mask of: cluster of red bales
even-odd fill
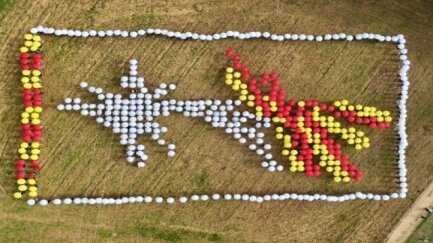
[[[39,53],[34,53],[23,52],[20,56],[20,64],[21,70],[41,70],[42,60],[42,55]]]
[[[329,155],[333,155],[335,160],[341,161],[341,171],[347,171],[349,176],[357,181],[362,180],[363,172],[354,165],[349,162],[349,156],[342,153],[342,145],[328,137],[328,129],[320,126],[320,122],[313,121],[312,116],[312,111],[314,107],[319,106],[321,112],[329,112],[336,118],[344,117],[349,123],[364,124],[374,128],[386,128],[390,126],[391,122],[377,122],[377,117],[358,117],[356,111],[339,111],[334,105],[322,104],[314,100],[310,100],[303,102],[298,102],[294,100],[286,100],[286,92],[280,85],[279,74],[274,72],[262,74],[260,77],[252,77],[249,67],[242,64],[239,56],[232,50],[226,50],[226,55],[232,58],[232,67],[241,73],[241,79],[247,83],[249,93],[255,96],[254,101],[255,107],[262,107],[262,112],[264,117],[275,118],[284,118],[284,127],[290,131],[291,140],[291,149],[295,149],[299,152],[297,155],[297,161],[304,161],[305,165],[305,174],[308,176],[318,176],[321,174],[319,165],[313,163],[313,153],[312,144],[308,144],[308,137],[298,124],[298,117],[304,117],[304,127],[312,129],[313,134],[320,134],[321,144],[326,146]],[[269,101],[263,101],[265,95],[269,97]],[[272,110],[272,101],[277,108]],[[264,92],[266,88],[269,92]]]

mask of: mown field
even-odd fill
[[[373,1],[361,3],[330,1],[318,3],[311,1],[276,1],[264,3],[260,1],[183,1],[176,4],[166,1],[62,1],[31,1],[1,2],[0,49],[0,69],[4,71],[0,78],[0,146],[0,241],[9,242],[28,240],[39,242],[150,242],[155,241],[216,242],[381,242],[417,196],[432,179],[433,162],[430,155],[433,133],[433,115],[430,108],[433,59],[431,55],[433,4],[426,1]],[[409,57],[412,62],[408,128],[410,145],[408,152],[410,192],[405,200],[378,202],[358,201],[335,204],[320,202],[276,202],[259,205],[239,202],[197,203],[182,205],[156,205],[37,207],[29,208],[24,202],[10,199],[15,187],[13,178],[16,153],[20,135],[18,118],[21,110],[21,103],[17,54],[24,32],[39,24],[56,28],[133,29],[154,27],[210,33],[228,30],[285,32],[321,34],[339,32],[355,33],[369,32],[393,35],[403,32],[408,40]],[[326,173],[316,179],[309,179],[301,174],[284,173],[270,174],[259,167],[260,159],[225,134],[200,120],[175,114],[159,121],[169,129],[166,139],[177,144],[178,152],[174,159],[166,159],[165,150],[144,138],[151,157],[145,169],[139,170],[127,164],[117,137],[108,130],[99,126],[90,118],[80,116],[76,113],[59,112],[54,108],[66,97],[81,97],[91,102],[94,98],[77,87],[81,79],[112,92],[119,92],[119,77],[127,72],[129,58],[138,59],[140,73],[151,88],[162,82],[176,83],[178,88],[169,96],[177,99],[234,98],[234,94],[224,83],[223,69],[229,64],[223,52],[229,47],[239,52],[254,74],[270,71],[280,72],[283,85],[292,99],[315,99],[325,102],[344,99],[389,110],[396,115],[396,102],[399,92],[397,52],[394,45],[364,42],[339,42],[325,43],[250,41],[228,40],[213,42],[175,41],[157,37],[130,39],[79,39],[44,37],[44,91],[45,111],[43,121],[45,129],[39,186],[41,197],[149,195],[189,195],[193,193],[240,192],[261,194],[286,191],[304,193],[314,192],[340,194],[359,190],[386,193],[397,189],[395,158],[396,133],[394,129],[382,130],[363,129],[372,140],[372,148],[356,153],[351,149],[345,150],[364,171],[364,182],[336,185]]]

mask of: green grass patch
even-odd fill
[[[202,188],[209,184],[209,174],[207,172],[203,172],[200,174],[196,175],[193,177],[193,181],[196,186],[200,188]]]
[[[433,242],[433,215],[429,214],[427,218],[420,223],[415,231],[410,237],[407,242],[409,243],[422,242]]]
[[[342,213],[338,215],[337,220],[339,222],[345,221],[347,219],[347,215],[343,213]]]
[[[42,224],[31,222],[27,222],[17,221],[13,220],[13,221],[4,222],[0,222],[0,241],[3,242],[12,242],[27,241],[31,241],[32,239],[32,235],[27,233],[30,232],[36,232],[39,230],[41,230],[44,225]]]
[[[114,235],[111,231],[107,230],[98,230],[97,233],[100,239],[106,240],[112,238]]]
[[[0,216],[4,213],[2,212],[6,212],[13,213],[19,215],[27,215],[31,209],[27,204],[21,201],[14,199],[8,195],[6,195],[0,197],[0,205],[2,206],[0,210]],[[0,217],[0,229],[2,226],[1,222],[2,224],[5,221],[1,221],[3,219]]]
[[[360,62],[356,67],[351,73],[351,75],[345,78],[341,81],[341,84],[349,85],[348,84],[354,85],[353,89],[354,88],[359,88],[364,82],[364,81],[368,79],[367,75],[369,66],[368,67],[368,63]]]
[[[0,12],[8,8],[13,2],[13,0],[0,0]]]
[[[216,242],[222,241],[222,237],[218,234],[216,233],[212,233],[214,234],[211,234],[208,238],[209,241]]]
[[[141,236],[147,238],[151,238],[168,241],[171,242],[179,242],[182,238],[181,233],[175,231],[169,230],[160,229],[154,226],[148,227],[139,226],[135,228],[136,232]]]

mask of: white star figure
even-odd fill
[[[131,91],[127,97],[123,97],[121,94],[105,93],[102,88],[90,86],[85,82],[80,82],[80,87],[97,96],[101,103],[82,103],[80,98],[65,98],[64,103],[57,106],[57,110],[80,111],[81,115],[95,117],[97,123],[112,129],[113,133],[120,134],[119,139],[120,143],[126,147],[127,162],[134,163],[140,168],[144,168],[148,157],[144,145],[136,143],[138,135],[147,134],[159,145],[167,147],[167,155],[171,157],[175,156],[176,145],[172,143],[168,143],[160,136],[169,130],[154,120],[159,116],[167,117],[173,112],[177,112],[189,117],[202,117],[206,122],[211,123],[213,127],[224,129],[226,133],[231,135],[241,143],[264,158],[261,165],[271,171],[281,171],[285,168],[275,161],[270,151],[271,145],[265,143],[265,134],[258,130],[272,126],[269,118],[256,117],[254,113],[236,110],[241,104],[241,100],[177,100],[173,99],[161,101],[161,97],[166,96],[168,92],[176,90],[176,85],[163,83],[151,92],[145,86],[143,77],[137,76],[137,61],[133,58],[130,62],[130,71],[129,76],[120,77],[120,86]]]

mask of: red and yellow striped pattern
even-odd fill
[[[40,141],[42,137],[41,115],[42,111],[42,92],[41,71],[42,57],[40,50],[42,44],[40,35],[26,34],[24,37],[24,41],[23,45],[20,49],[20,58],[21,76],[20,80],[23,87],[22,93],[23,97],[24,108],[21,114],[22,140],[18,149],[19,157],[16,163],[16,169],[17,191],[12,195],[17,199],[22,198],[25,193],[30,197],[38,197],[37,174],[40,168],[39,158],[40,152]]]

